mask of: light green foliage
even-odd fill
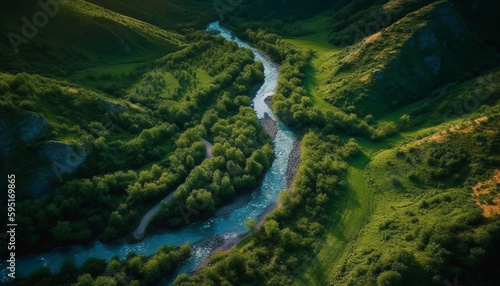
[[[489,243],[499,236],[498,220],[483,220],[472,198],[465,178],[481,176],[481,171],[491,170],[498,159],[491,148],[497,141],[480,130],[473,141],[470,135],[451,135],[447,144],[423,144],[411,153],[398,151],[396,147],[412,142],[437,131],[436,127],[416,130],[424,125],[442,121],[443,111],[456,108],[450,102],[462,104],[474,90],[491,88],[484,93],[491,97],[481,104],[493,104],[496,94],[494,80],[482,86],[471,82],[457,89],[454,84],[436,92],[431,90],[458,79],[470,78],[471,66],[483,69],[492,54],[477,52],[477,61],[468,64],[478,39],[471,36],[457,11],[465,4],[455,0],[456,10],[444,1],[339,1],[330,12],[288,25],[278,17],[272,22],[273,13],[254,16],[242,8],[226,23],[282,65],[279,84],[273,102],[273,109],[284,122],[298,129],[303,135],[303,160],[293,192],[285,192],[280,197],[282,206],[265,219],[263,228],[251,239],[244,240],[233,252],[212,257],[213,266],[207,267],[190,278],[184,276],[177,278],[176,285],[191,285],[195,283],[253,285],[441,285],[444,280],[459,276],[472,283],[494,281],[494,268],[478,261],[480,257],[487,259],[488,265],[499,249]],[[420,50],[411,47],[414,40],[429,36],[447,40],[451,29],[459,30],[462,38],[450,40],[457,44],[456,48],[431,45]],[[338,150],[337,139],[328,135],[340,132],[344,137],[361,136],[371,140],[360,139],[362,155],[352,161],[357,152],[353,142],[341,144],[343,150]],[[485,115],[496,119],[497,108],[483,106],[471,113],[459,112],[460,116],[470,115],[472,119]],[[441,64],[437,72],[424,65],[424,57],[440,53]],[[338,45],[352,39],[343,50],[327,44],[324,29],[320,24],[333,26],[330,40]],[[375,23],[380,25],[380,29],[356,35],[351,34]],[[425,96],[432,96],[442,93],[431,102],[407,104]],[[489,231],[480,233],[484,241],[468,236],[483,228]],[[384,18],[382,23],[376,17],[382,13],[390,13],[391,19]],[[299,33],[290,32],[293,24],[301,28]],[[493,123],[490,133],[496,135],[497,123]],[[486,258],[484,247],[495,253]],[[420,68],[424,74],[418,76],[411,74]],[[315,234],[326,236],[310,241]],[[280,36],[298,37],[284,40]],[[442,105],[438,113],[432,108]],[[455,25],[450,25],[450,19],[456,19]],[[247,263],[239,263],[242,255]],[[265,24],[261,19],[270,16]],[[267,0],[260,5],[270,5]]]
[[[266,217],[263,228],[255,231],[250,242],[222,257],[216,256],[211,259],[213,266],[207,267],[190,279],[181,276],[176,280],[175,285],[189,285],[193,281],[202,281],[207,284],[226,285],[260,285],[267,283],[280,285],[292,284],[292,276],[306,269],[300,259],[309,253],[317,250],[319,245],[316,241],[324,232],[322,224],[328,222],[328,217],[324,215],[325,211],[338,205],[338,200],[345,189],[337,179],[345,174],[347,166],[344,160],[355,157],[358,152],[357,145],[353,140],[345,144],[337,137],[330,135],[322,135],[311,132],[304,135],[303,142],[302,164],[298,171],[298,176],[293,193],[286,190],[282,198],[282,206]],[[322,178],[322,182],[315,182],[315,175]],[[253,222],[249,221],[246,225],[251,229]]]
[[[247,220],[246,220],[244,224],[245,224],[245,225],[251,232],[253,235],[256,225],[256,220],[252,218]]]

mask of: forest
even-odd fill
[[[104,241],[111,241],[128,234],[148,207],[179,187],[172,204],[175,208],[169,211],[167,206],[155,221],[159,227],[175,227],[184,224],[181,213],[176,209],[178,204],[192,205],[194,200],[205,199],[202,204],[212,207],[204,209],[206,217],[236,193],[253,189],[274,158],[269,137],[261,127],[254,112],[250,108],[249,89],[262,79],[262,66],[252,61],[252,54],[228,42],[198,32],[196,45],[158,60],[153,70],[145,75],[124,97],[129,107],[123,112],[105,114],[112,129],[104,127],[97,117],[99,113],[92,110],[91,103],[100,100],[98,95],[89,91],[86,102],[73,101],[81,112],[95,113],[95,119],[89,118],[73,126],[66,124],[46,135],[50,141],[71,134],[89,155],[87,160],[77,173],[66,176],[54,192],[39,199],[27,199],[20,203],[20,222],[31,227],[21,230],[20,242],[26,245],[25,252],[90,241],[98,237]],[[15,112],[48,96],[47,92],[60,93],[60,99],[49,97],[55,102],[36,105],[41,112],[54,114],[56,120],[66,97],[76,97],[55,83],[39,90],[36,83],[47,79],[21,74],[6,81],[8,88],[1,100],[7,110]],[[202,137],[214,143],[213,158],[205,160],[205,148]],[[182,82],[182,90],[166,80]],[[214,55],[226,56],[226,63],[220,61]],[[24,97],[22,90],[30,89],[28,98]],[[29,148],[17,151],[29,156]],[[78,178],[79,174],[85,174],[86,178]],[[77,122],[77,116],[70,118]]]
[[[500,278],[495,268],[500,252],[500,191],[500,130],[500,43],[497,37],[499,4],[456,0],[422,1],[403,0],[351,1],[214,1],[155,0],[146,3],[136,0],[112,1],[75,0],[57,2],[58,14],[14,54],[7,42],[0,42],[0,137],[2,185],[7,173],[16,173],[16,189],[17,257],[26,257],[98,242],[108,245],[138,243],[132,234],[146,213],[159,204],[159,210],[148,223],[145,238],[194,224],[203,227],[217,219],[216,212],[245,196],[253,196],[278,156],[275,152],[278,142],[254,110],[255,91],[265,82],[264,66],[251,51],[205,28],[214,21],[268,56],[278,69],[277,87],[268,104],[280,124],[298,136],[300,158],[293,181],[281,191],[275,208],[262,216],[245,218],[246,233],[239,233],[234,246],[215,251],[193,272],[178,274],[179,267],[198,254],[198,244],[162,245],[151,256],[132,251],[105,259],[91,258],[80,264],[68,256],[60,267],[42,266],[23,278],[6,281],[10,285],[164,285],[167,280],[177,286],[200,285],[454,285],[496,285]],[[0,15],[1,34],[22,31],[21,17],[35,14],[41,7],[25,0],[7,5]],[[0,239],[0,256],[8,258],[7,240]],[[170,194],[171,201],[159,203]]]

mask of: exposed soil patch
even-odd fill
[[[493,178],[482,182],[478,182],[475,186],[472,187],[473,192],[473,196],[476,203],[479,206],[483,209],[483,216],[489,218],[496,214],[500,214],[500,193],[498,193],[498,189],[500,185],[500,170],[495,170]],[[496,196],[490,203],[486,203],[480,199],[482,195],[488,195],[492,193],[492,192],[496,192]]]
[[[293,147],[289,156],[288,164],[287,169],[285,173],[286,185],[287,189],[290,189],[295,181],[295,178],[297,173],[298,165],[299,167],[301,161],[300,156],[301,158],[302,145],[300,140],[296,140],[293,145]]]
[[[433,141],[439,143],[443,143],[448,141],[449,140],[448,135],[452,133],[470,133],[474,131],[476,126],[478,126],[482,123],[488,121],[488,117],[487,116],[483,116],[483,117],[478,118],[473,121],[468,122],[462,125],[458,125],[452,126],[449,130],[445,130],[434,134],[428,137],[422,139],[416,142],[417,146],[423,143],[428,140]]]
[[[267,106],[271,109],[272,109],[272,96],[269,96],[265,98],[264,101]]]
[[[202,139],[202,140],[206,147],[206,154],[205,158],[208,159],[212,157],[212,154],[213,144],[208,141],[204,139]]]
[[[77,94],[79,91],[77,89],[73,88],[69,88],[68,91],[73,94]]]
[[[368,44],[375,42],[375,41],[381,37],[381,32],[378,32],[374,34],[365,39],[365,43]]]
[[[362,82],[366,83],[370,81],[370,76],[368,75],[366,75],[360,78],[361,83]]]

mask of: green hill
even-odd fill
[[[281,195],[282,206],[266,217],[263,226],[234,250],[214,255],[206,267],[192,276],[179,276],[174,284],[185,286],[201,284],[228,285],[437,285],[457,283],[468,285],[497,285],[498,277],[493,265],[498,252],[499,225],[498,192],[495,181],[498,176],[498,135],[499,65],[498,43],[492,35],[497,21],[498,4],[489,2],[392,0],[370,1],[330,1],[328,8],[304,19],[299,12],[290,23],[285,20],[288,12],[264,12],[257,16],[241,13],[225,22],[281,64],[280,79],[272,107],[283,121],[298,129],[303,136],[302,161],[294,187]]]
[[[144,214],[173,190],[180,190],[168,205],[164,203],[150,225],[154,228],[175,228],[184,224],[178,206],[207,205],[195,219],[207,219],[234,196],[254,189],[275,158],[270,139],[251,108],[250,89],[263,80],[262,65],[254,62],[252,52],[203,31],[209,22],[217,20],[280,64],[280,77],[271,105],[279,119],[300,133],[302,154],[294,185],[279,196],[280,207],[271,212],[251,234],[231,250],[214,254],[202,269],[192,275],[179,275],[174,284],[179,286],[204,285],[441,285],[456,278],[466,285],[496,285],[499,277],[494,266],[499,253],[499,155],[500,43],[498,35],[500,6],[496,1],[428,0],[279,1],[269,0],[222,1],[182,0],[48,0],[39,2],[22,0],[6,4],[0,11],[0,171],[23,179],[17,183],[16,195],[18,230],[19,255],[38,253],[55,248],[98,240],[109,242],[128,236]],[[36,272],[21,285],[79,285],[153,283],[187,258],[189,246],[177,250],[165,247],[152,257],[129,255],[126,260],[103,264],[94,271],[84,268],[51,276],[47,267]],[[213,142],[213,157],[206,158],[205,141]],[[6,256],[6,240],[0,240],[0,253]]]
[[[175,51],[185,46],[184,37],[176,32],[160,28],[149,23],[129,17],[82,0],[80,1],[60,1],[53,9],[57,13],[52,17],[48,16],[45,25],[38,27],[33,24],[33,17],[37,13],[43,13],[43,9],[33,1],[19,1],[8,6],[0,12],[2,20],[0,27],[2,34],[11,35],[12,40],[6,36],[0,43],[1,69],[13,73],[25,71],[47,75],[65,76],[83,68],[108,64],[144,62],[157,58],[169,52]],[[28,38],[23,33],[23,28],[30,26],[21,20],[24,16],[34,28],[33,36],[30,40],[30,28],[25,28]],[[9,32],[25,39],[20,40]]]
[[[449,82],[466,79],[486,66],[493,57],[484,44],[475,36],[471,34],[458,14],[449,3],[436,2],[408,14],[396,22],[378,32],[363,38],[362,40],[346,49],[335,58],[324,64],[324,72],[321,79],[323,93],[322,98],[344,109],[350,106],[355,106],[359,116],[370,114],[379,117],[390,110],[428,96],[429,91],[436,87]]]
[[[262,80],[262,65],[254,62],[250,51],[199,30],[213,15],[211,10],[200,12],[198,21],[188,16],[207,6],[189,1],[172,3],[164,1],[156,3],[175,18],[162,22],[166,29],[85,1],[61,1],[51,9],[57,12],[46,26],[40,27],[36,37],[20,46],[17,54],[3,43],[0,83],[0,145],[2,149],[2,173],[14,173],[20,178],[16,194],[20,208],[19,221],[32,226],[22,230],[18,242],[25,249],[19,253],[35,253],[55,247],[98,239],[109,241],[126,236],[148,209],[187,180],[183,193],[172,200],[172,206],[183,203],[204,188],[216,193],[224,182],[224,191],[198,219],[209,216],[236,193],[254,188],[274,156],[269,140],[250,107],[249,89]],[[41,7],[27,2],[10,4],[2,13],[2,29],[8,31],[20,30],[16,19],[24,15],[38,13]],[[173,207],[157,220],[169,219],[168,226],[175,227],[182,223],[181,214]],[[202,138],[214,143],[219,155],[213,160],[204,161],[206,150]],[[204,185],[190,172],[196,167],[196,174],[217,172],[221,179],[212,183],[212,175]],[[225,160],[231,160],[237,157],[229,166],[241,169],[242,173],[227,173]],[[152,5],[141,12],[142,17],[159,11],[160,7]],[[231,126],[228,131],[221,132],[210,129],[214,126]],[[86,209],[79,212],[73,209],[75,204]],[[54,212],[49,213],[44,210],[47,206]],[[184,26],[177,32],[175,25]],[[124,7],[124,2],[114,8]]]

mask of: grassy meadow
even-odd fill
[[[280,75],[271,107],[280,120],[301,135],[302,153],[293,187],[280,193],[280,207],[271,212],[254,231],[234,248],[213,254],[198,272],[178,275],[175,286],[208,285],[441,285],[455,281],[465,285],[496,285],[500,278],[495,268],[499,256],[500,222],[500,136],[500,48],[495,27],[498,3],[452,0],[266,1],[228,2],[221,24],[280,64]],[[272,142],[252,110],[249,90],[263,80],[263,65],[254,61],[251,51],[203,31],[207,24],[219,18],[212,2],[199,0],[106,1],[61,0],[58,13],[27,43],[21,44],[16,55],[8,41],[0,41],[0,126],[12,130],[1,134],[2,168],[31,179],[19,183],[17,221],[26,227],[18,231],[19,254],[35,254],[57,248],[99,240],[109,244],[129,236],[144,214],[160,200],[178,188],[175,198],[152,219],[149,232],[184,225],[178,206],[206,206],[196,219],[211,218],[217,209],[241,194],[253,190],[274,160]],[[130,253],[126,259],[89,260],[78,270],[73,261],[66,261],[57,276],[44,266],[14,285],[153,285],[170,274],[192,254],[191,246],[163,247],[151,257]],[[25,0],[11,3],[0,11],[0,31],[21,33],[21,18],[41,10],[37,3]],[[86,159],[72,172],[63,171],[68,167],[45,156],[47,150],[71,148],[73,157]],[[206,160],[204,139],[214,144],[211,158]],[[6,242],[0,240],[1,254],[6,256]],[[31,187],[46,186],[37,196]]]

